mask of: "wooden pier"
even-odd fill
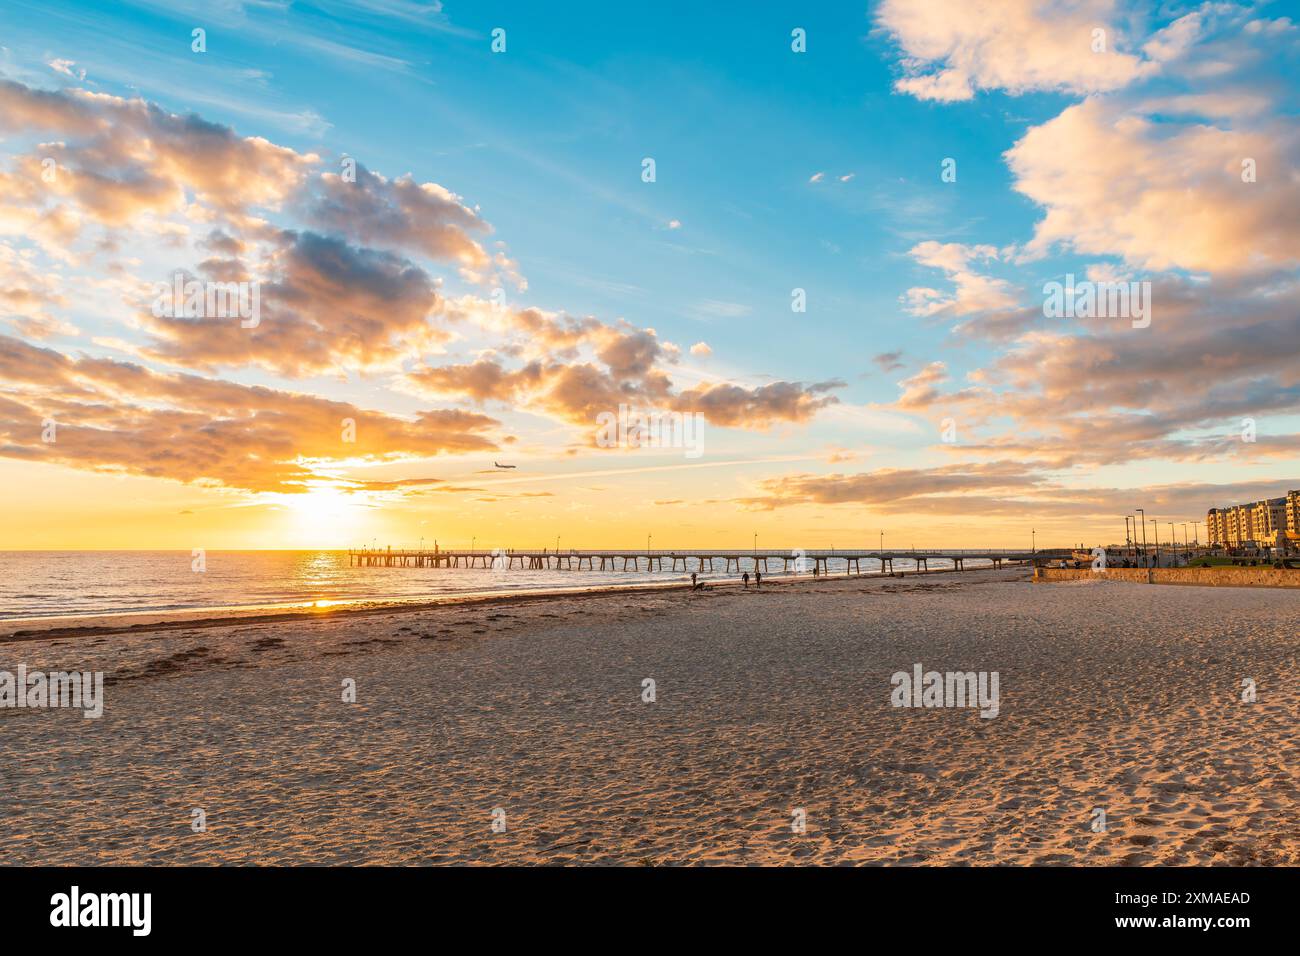
[[[1057,551],[1004,549],[826,550],[589,550],[585,549],[397,550],[390,548],[349,550],[350,565],[365,567],[461,568],[488,569],[638,571],[663,571],[697,572],[716,571],[742,573],[742,560],[752,570],[769,573],[774,565],[780,573],[807,571],[817,575],[829,573],[832,561],[842,562],[845,573],[862,573],[862,561],[877,564],[880,573],[893,573],[895,560],[911,561],[916,569],[927,570],[929,560],[951,561],[957,570],[962,570],[966,560],[986,560],[997,569],[1005,563],[1021,563],[1056,556]]]

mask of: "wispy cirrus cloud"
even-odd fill
[[[1092,486],[1062,480],[1062,476],[1044,468],[1044,462],[994,461],[986,463],[915,469],[884,469],[856,475],[802,473],[758,481],[759,494],[735,499],[734,503],[747,510],[766,511],[804,506],[843,508],[847,510],[869,508],[874,514],[1023,520],[1098,519],[1111,524],[1118,515],[1131,513],[1135,501],[1145,502],[1151,513],[1167,515],[1202,515],[1208,502],[1254,500],[1279,494],[1278,483],[1258,480],[1222,483],[1188,482],[1136,487]]]

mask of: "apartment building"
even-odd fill
[[[1300,489],[1279,497],[1222,508],[1210,508],[1206,515],[1207,540],[1211,546],[1238,548],[1300,546]]]
[[[1236,547],[1247,547],[1251,545],[1252,504],[1234,506],[1230,509],[1227,533],[1229,545]]]
[[[1286,542],[1286,496],[1258,501],[1251,507],[1250,518],[1250,536],[1257,546],[1275,547]]]
[[[1224,540],[1224,524],[1221,509],[1211,507],[1207,512],[1205,522],[1207,542],[1212,546],[1221,546]]]

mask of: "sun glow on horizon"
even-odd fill
[[[346,490],[337,484],[313,482],[306,492],[299,494],[268,494],[284,517],[283,532],[298,541],[312,542],[319,547],[340,547],[360,536],[366,528],[369,516],[378,505],[371,493]]]

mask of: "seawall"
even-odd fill
[[[1214,568],[1108,568],[1104,570],[1035,568],[1034,583],[1041,583],[1098,578],[1139,583],[1172,584],[1218,587],[1253,587],[1300,588],[1300,570],[1281,570],[1270,567],[1218,567]]]

